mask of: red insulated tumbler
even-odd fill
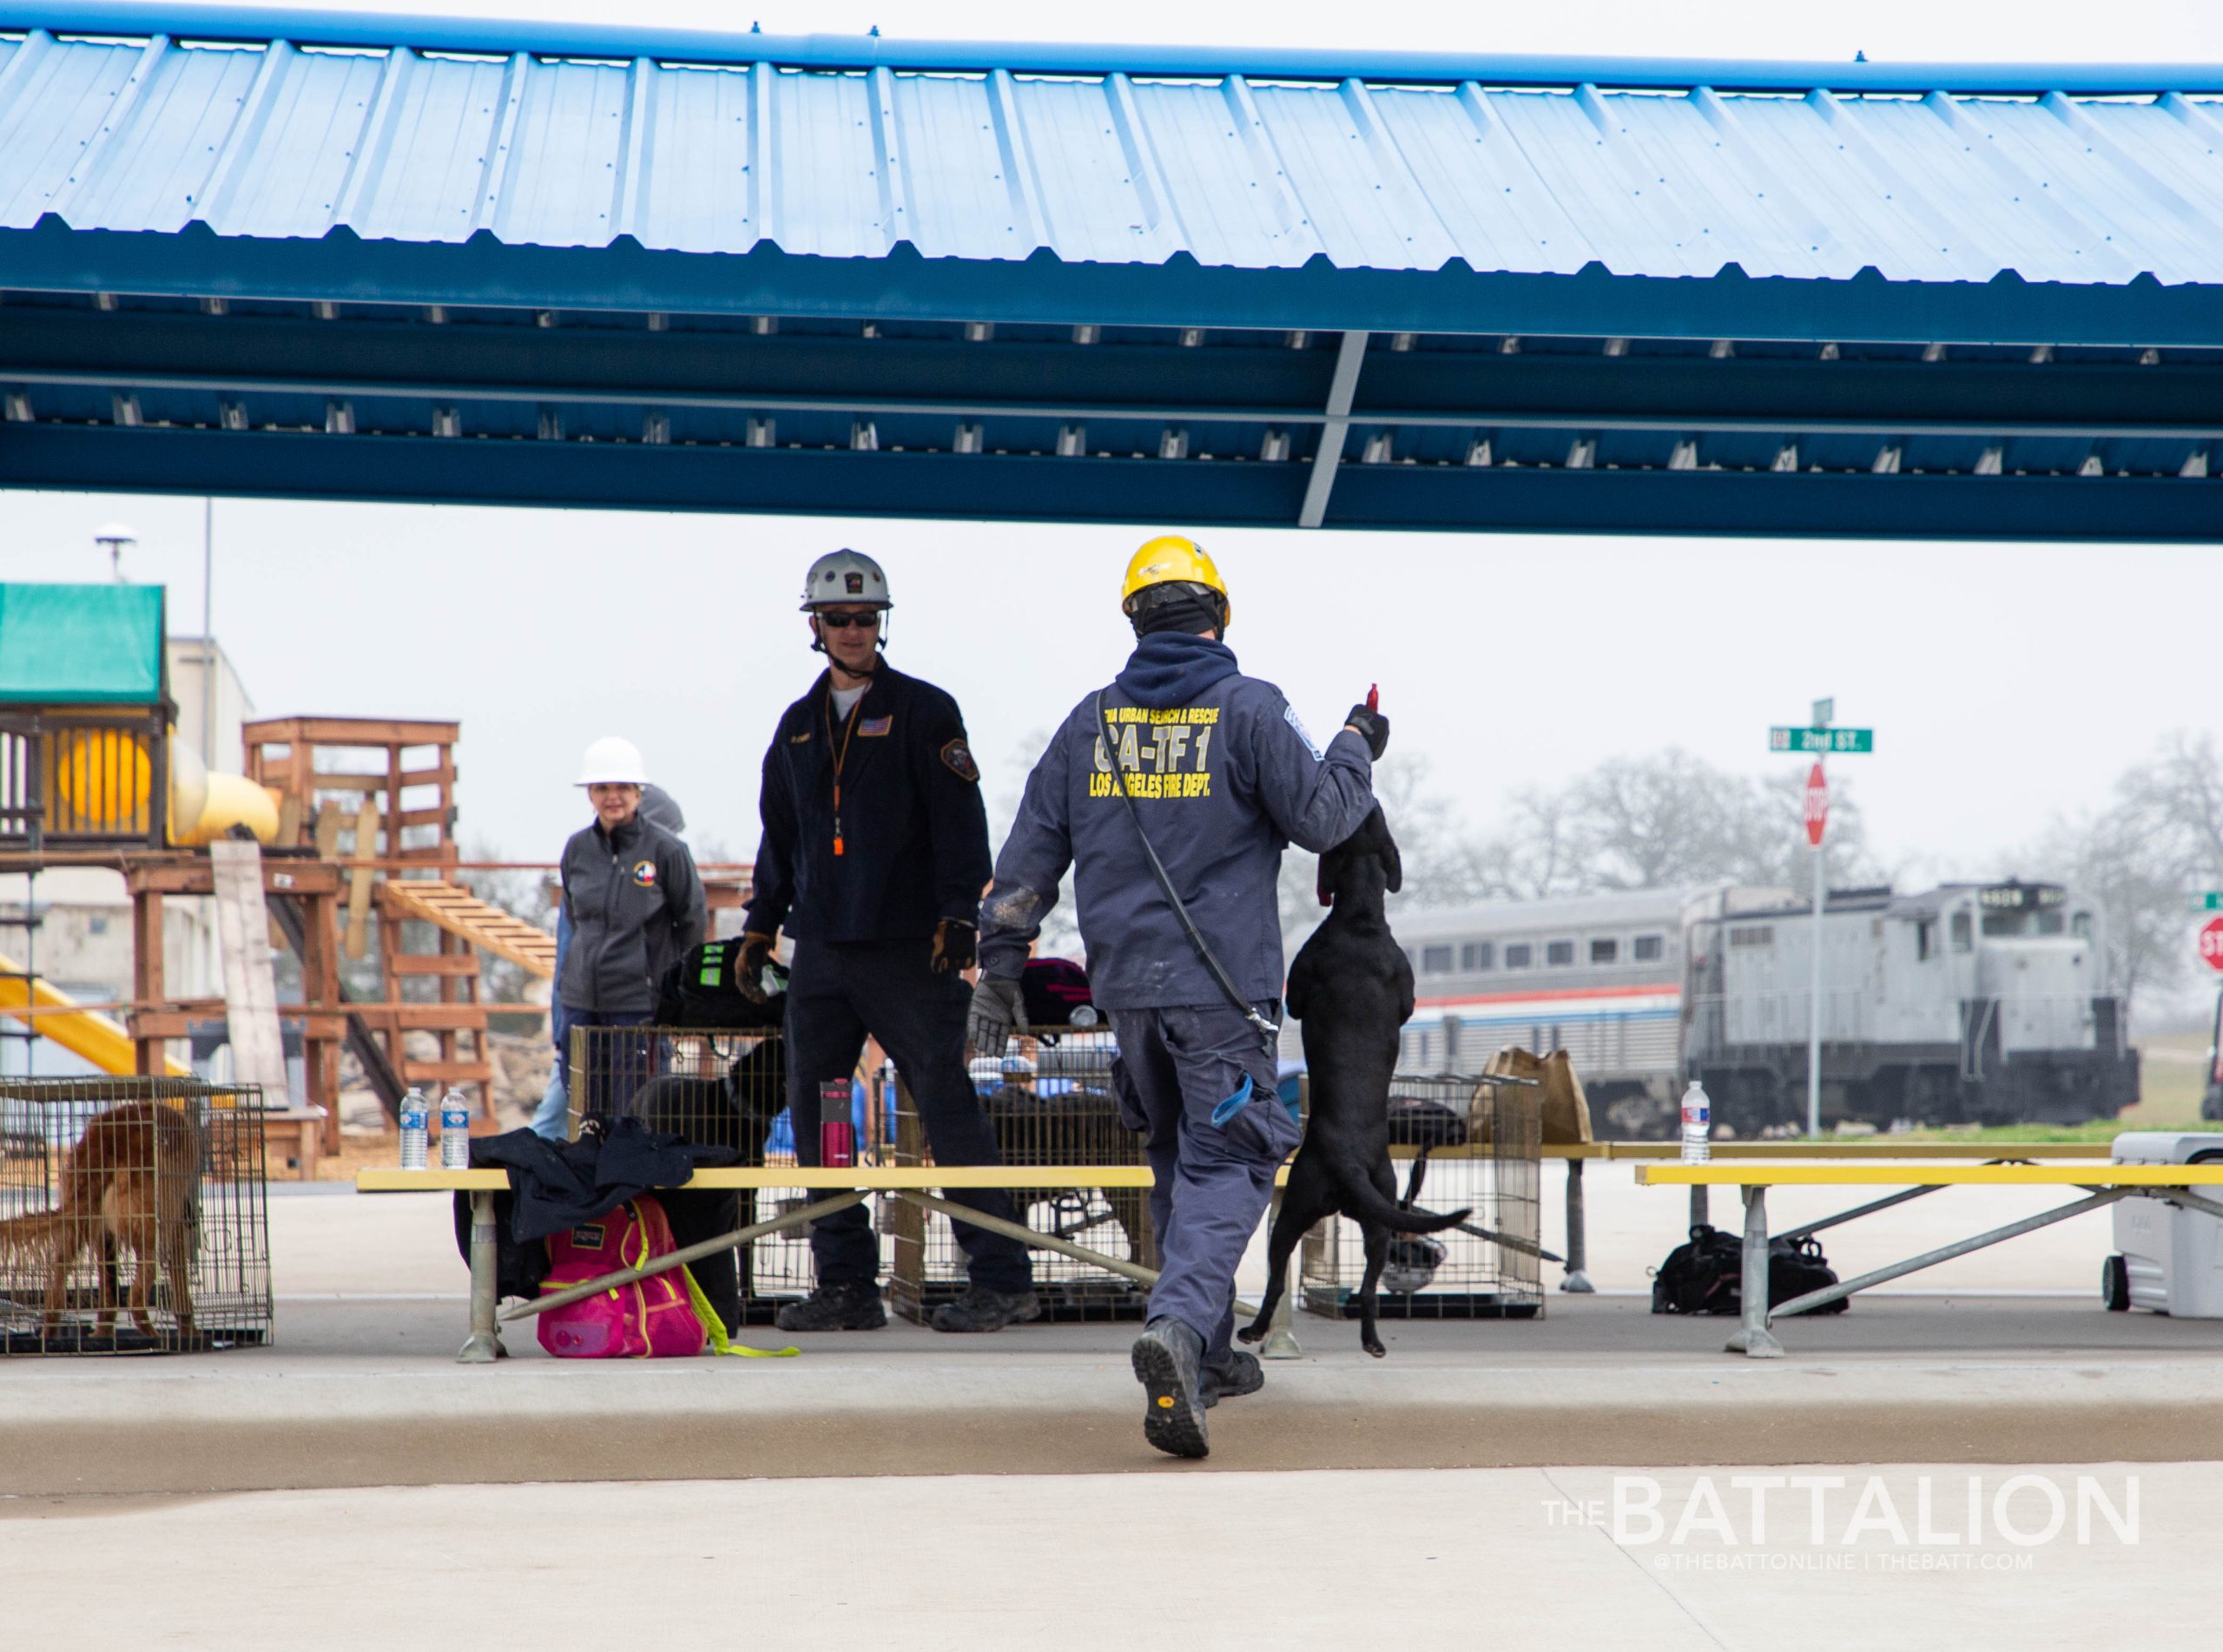
[[[855,1163],[855,1140],[852,1113],[852,1086],[848,1079],[828,1080],[821,1084],[820,1097],[821,1164],[827,1168],[853,1168]]]

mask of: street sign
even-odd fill
[[[1810,845],[1818,849],[1823,841],[1826,827],[1829,798],[1826,779],[1822,764],[1817,760],[1810,773],[1804,792],[1804,819]],[[2218,919],[2209,926],[2218,931],[2219,952],[2223,952],[2223,919]],[[2215,967],[2223,970],[2223,959],[2218,959]]]
[[[1815,727],[1826,727],[1834,722],[1834,698],[1817,699],[1812,704],[1811,721]]]
[[[2193,898],[2193,910],[2196,912],[2223,912],[2223,891],[2209,891],[2195,894]]]
[[[2200,931],[2198,938],[2200,956],[2211,968],[2223,972],[2223,917],[2210,920]]]
[[[1873,748],[1873,730],[1870,728],[1798,727],[1777,726],[1770,729],[1770,747],[1771,751],[1803,754],[1870,754]]]

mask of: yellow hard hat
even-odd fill
[[[1223,610],[1223,624],[1231,618],[1231,605],[1225,584],[1210,555],[1194,541],[1181,536],[1167,535],[1151,539],[1136,551],[1128,564],[1121,592],[1122,609],[1133,615],[1138,595],[1149,588],[1170,582],[1204,585],[1220,596]]]

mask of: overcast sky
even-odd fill
[[[1485,820],[1507,790],[1672,746],[1753,773],[1769,771],[1765,730],[1834,694],[1841,721],[1876,727],[1877,754],[1842,760],[1883,856],[1923,875],[1987,874],[2049,816],[2096,804],[2116,773],[2173,728],[2215,727],[2212,632],[2223,605],[2223,564],[2213,550],[1272,532],[1210,535],[1237,609],[1230,640],[1248,671],[1277,681],[1317,729],[1379,681],[1398,748],[1428,759],[1439,786]],[[550,858],[586,813],[570,781],[584,743],[604,732],[630,734],[686,807],[696,837],[753,848],[756,767],[775,713],[815,672],[795,602],[803,567],[821,550],[853,544],[885,563],[896,598],[890,657],[959,696],[993,791],[1011,791],[1031,737],[1114,671],[1131,642],[1115,602],[1129,530],[218,501],[215,629],[260,712],[459,718],[462,833],[520,859]],[[751,6],[635,0],[624,14],[643,23],[916,36],[1153,40],[1733,56],[2209,60],[2223,55],[2223,6],[2130,0],[2106,6],[1876,0],[1858,7],[1594,1],[1580,8],[1372,7],[1212,3],[1055,10],[989,0]],[[102,579],[93,529],[118,517],[140,532],[129,576],[169,582],[173,630],[200,629],[201,502],[0,490],[0,579]],[[607,0],[384,8],[607,20]]]

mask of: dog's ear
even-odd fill
[[[1395,894],[1401,890],[1402,879],[1401,853],[1394,839],[1389,835],[1385,826],[1383,836],[1386,848],[1387,892]]]

